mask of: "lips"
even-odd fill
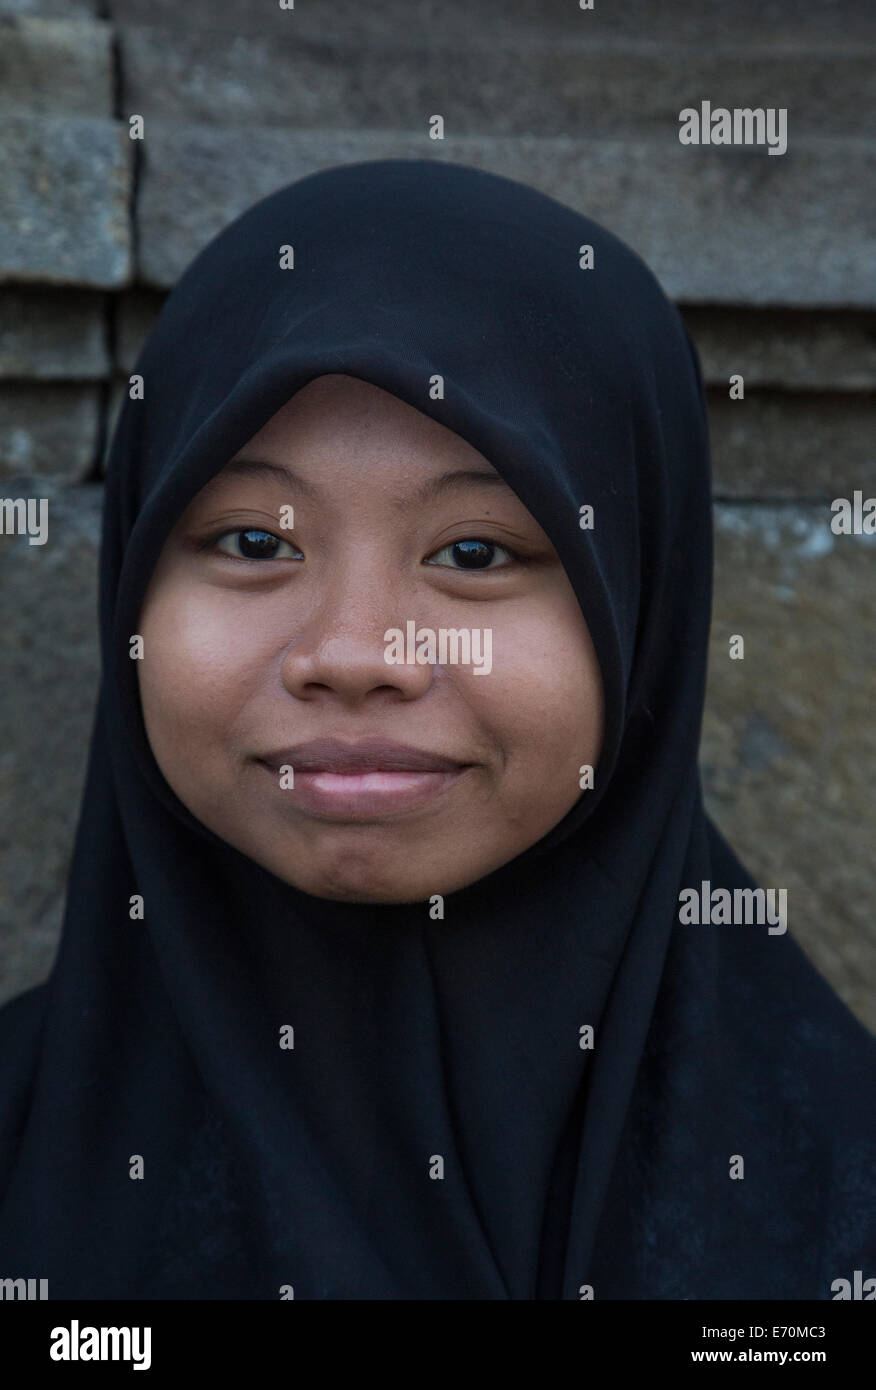
[[[259,760],[278,771],[283,765],[291,766],[295,772],[331,772],[341,774],[385,771],[438,772],[456,772],[466,765],[462,761],[388,740],[376,738],[364,739],[351,745],[329,737],[303,743],[262,756]]]
[[[352,744],[325,737],[266,754],[257,760],[272,776],[282,806],[296,813],[304,812],[322,820],[338,822],[394,820],[398,815],[426,807],[450,791],[474,766],[446,756],[379,738],[364,739]],[[280,790],[277,775],[284,765],[293,768],[293,787]]]

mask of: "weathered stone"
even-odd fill
[[[742,373],[746,387],[831,391],[872,391],[876,382],[876,317],[868,314],[819,313],[800,311],[725,309],[682,306],[682,314],[698,348],[706,384],[726,387],[732,374]]]
[[[14,378],[84,380],[100,378],[110,371],[104,331],[105,296],[94,293],[72,291],[0,288],[0,378]]]
[[[706,709],[701,750],[706,808],[760,886],[787,887],[789,930],[856,1014],[876,1031],[876,931],[873,909],[873,854],[876,676],[872,657],[876,635],[876,537],[832,535],[829,509],[821,507],[769,507],[720,504],[715,507],[715,588]],[[745,638],[744,661],[729,658],[729,638],[737,633]]]
[[[99,9],[98,0],[0,0],[0,16],[31,16],[56,17],[66,19],[95,17]]]
[[[43,546],[31,546],[23,536],[0,536],[0,660],[4,676],[0,686],[0,725],[5,731],[0,763],[0,994],[2,1001],[45,978],[54,956],[83,781],[98,675],[96,576],[102,490],[99,486],[62,487],[55,478],[5,478],[4,495],[48,499],[48,539]]]
[[[4,131],[0,149],[0,281],[30,281],[111,288],[127,284],[131,272],[128,215],[131,154],[127,126],[106,119],[31,115],[20,110],[4,116]]]
[[[599,139],[467,137],[430,140],[425,119],[421,132],[293,132],[255,127],[225,130],[203,124],[181,127],[154,118],[146,129],[144,171],[139,208],[142,278],[154,287],[170,287],[202,247],[225,225],[259,198],[309,173],[343,163],[382,158],[442,158],[483,168],[525,182],[587,214],[627,241],[656,273],[667,293],[686,302],[876,307],[876,233],[870,208],[871,150],[866,139],[811,137],[795,140],[793,157],[771,158],[763,148],[682,147],[676,139]]]
[[[587,138],[597,134],[656,135],[677,141],[680,111],[710,93],[743,93],[742,106],[781,106],[788,110],[792,140],[804,133],[861,132],[861,111],[871,109],[876,95],[876,45],[837,54],[818,46],[776,50],[738,46],[696,51],[670,44],[605,41],[598,33],[582,45],[560,35],[498,43],[494,34],[477,43],[461,43],[453,26],[428,35],[405,24],[381,43],[304,37],[297,24],[232,35],[212,27],[196,30],[134,26],[120,30],[125,104],[128,111],[181,123],[276,126],[284,130],[319,129],[418,131],[431,113],[443,114],[449,134],[533,135]]]
[[[719,497],[830,499],[861,488],[876,496],[876,398],[871,394],[747,394],[742,402],[729,399],[729,386],[723,394],[713,389],[708,395],[713,471],[713,493]]]
[[[0,478],[26,474],[50,475],[60,480],[77,481],[92,472],[97,454],[101,387],[70,384],[40,384],[17,383],[0,385]]]
[[[41,115],[60,114],[70,116],[112,116],[112,64],[111,49],[112,25],[103,21],[22,17],[0,20],[0,112],[13,111],[16,107],[27,108]]]
[[[671,7],[655,5],[654,0],[624,0],[623,5],[597,2],[592,13],[567,0],[478,0],[477,4],[447,4],[445,0],[381,0],[380,5],[364,6],[357,0],[332,0],[331,5],[308,5],[301,0],[289,11],[260,0],[189,0],[182,6],[175,0],[112,0],[112,13],[116,22],[150,24],[170,28],[282,35],[292,31],[302,39],[391,44],[405,34],[422,43],[525,42],[532,44],[551,36],[583,44],[602,38],[634,39],[710,47],[718,43],[792,46],[814,41],[846,52],[857,43],[876,40],[876,12],[858,0],[842,0],[838,3],[798,5],[783,3],[767,5],[761,0],[672,0]]]

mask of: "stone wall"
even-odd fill
[[[701,754],[707,808],[760,883],[787,886],[791,931],[856,1014],[876,1029],[876,915],[872,912],[876,736],[873,731],[876,537],[832,534],[830,500],[876,493],[876,264],[872,191],[876,10],[852,0],[806,6],[791,0],[630,0],[583,11],[571,0],[321,1],[286,10],[264,0],[0,0],[0,473],[3,495],[50,497],[52,545],[42,548],[0,535],[0,600],[3,604],[0,781],[0,1000],[45,977],[56,943],[97,683],[95,592],[103,462],[125,380],[164,296],[200,246],[255,199],[316,168],[388,155],[454,159],[520,178],[599,219],[638,250],[680,305],[700,351],[709,392],[714,474],[716,574],[708,695]],[[706,98],[715,106],[787,108],[788,150],[681,146],[677,114]],[[729,659],[729,638],[745,635],[745,661]],[[445,140],[429,139],[429,117],[444,116]],[[744,377],[745,399],[731,400],[729,378]],[[130,139],[129,117],[143,116],[144,139]]]

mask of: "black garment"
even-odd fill
[[[101,561],[102,680],[61,944],[50,979],[0,1011],[0,1264],[3,1275],[48,1277],[50,1297],[276,1298],[290,1284],[296,1298],[576,1299],[586,1283],[598,1298],[830,1298],[834,1278],[876,1274],[876,1045],[790,939],[761,925],[681,925],[677,897],[682,887],[756,886],[704,813],[697,765],[711,600],[710,462],[700,366],[680,317],[640,258],[593,221],[513,181],[445,162],[391,160],[351,165],[310,176],[256,204],[202,251],[173,292],[138,362],[146,399],[125,401],[111,450]],[[336,371],[373,382],[463,436],[504,476],[555,543],[589,624],[604,679],[607,732],[594,786],[549,834],[506,866],[446,898],[444,921],[430,920],[427,903],[379,907],[318,900],[285,884],[203,828],[168,789],[145,739],[129,642],[162,540],[191,497],[307,380]],[[133,893],[145,896],[145,921],[128,917]],[[278,1047],[280,1025],[294,1025],[295,1049]],[[294,270],[279,269],[282,245],[294,245]],[[578,1046],[584,1024],[595,1026],[594,1050]],[[579,526],[581,505],[594,505],[594,529]],[[432,1155],[444,1156],[444,1179],[429,1178]],[[143,1155],[144,1179],[128,1177],[133,1154]],[[444,399],[429,398],[432,376],[444,377]],[[744,1179],[730,1178],[732,1155],[744,1157]],[[594,268],[579,266],[580,247],[594,247]]]

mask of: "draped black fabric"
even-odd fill
[[[232,1298],[379,1299],[578,1299],[589,1284],[595,1298],[832,1298],[832,1280],[876,1274],[876,1045],[792,941],[760,924],[681,924],[677,906],[682,887],[756,887],[703,810],[698,764],[712,580],[709,446],[700,366],[680,316],[640,258],[595,222],[518,183],[448,162],[390,160],[353,164],[307,177],[254,205],[202,251],[173,291],[137,363],[146,398],[125,399],[110,450],[100,574],[101,682],[59,952],[48,981],[0,1010],[0,1275],[49,1279],[49,1297]],[[281,881],[202,826],[169,789],[147,744],[129,641],[163,540],[191,498],[299,388],[329,372],[371,381],[459,434],[490,460],[552,539],[588,622],[603,676],[607,729],[594,785],[542,841],[472,885],[446,896],[444,920],[431,920],[426,902],[378,906],[317,899]],[[144,896],[145,920],[130,920],[130,895]],[[294,245],[295,269],[278,268],[282,245]],[[277,1046],[282,1024],[294,1026],[294,1050]],[[594,529],[578,525],[582,503],[594,505]],[[429,397],[432,376],[444,378],[444,399]],[[129,1177],[133,1154],[143,1156],[144,1178]],[[578,264],[583,245],[594,247],[593,269]]]

